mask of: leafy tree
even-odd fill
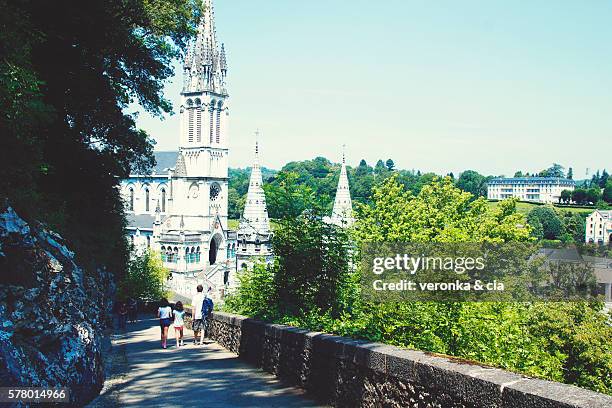
[[[555,163],[552,163],[554,164],[550,167],[546,169],[541,171],[539,174],[540,177],[557,178],[561,178],[565,176],[563,171],[564,167],[559,164]]]
[[[128,176],[131,170],[144,171],[154,163],[152,141],[145,132],[136,127],[134,115],[126,111],[131,102],[138,102],[148,113],[159,116],[171,112],[171,103],[163,97],[164,82],[174,74],[171,61],[179,56],[186,43],[194,33],[200,11],[199,3],[183,0],[157,1],[81,1],[61,0],[56,2],[0,1],[0,52],[3,56],[0,63],[0,188],[19,212],[45,222],[70,241],[81,263],[89,270],[104,265],[121,275],[129,256],[124,235],[123,204],[117,188],[119,180]]]
[[[587,190],[586,193],[585,201],[591,204],[595,204],[599,201],[601,200],[602,196],[601,192],[598,186],[594,187],[592,187]]]
[[[604,169],[599,179],[599,183],[598,183],[600,188],[605,188],[607,184],[609,179],[609,175],[605,168]]]
[[[565,203],[565,204],[569,204],[572,198],[572,191],[568,190],[563,190],[560,195],[559,201]]]
[[[239,219],[242,215],[244,210],[245,200],[246,195],[240,196],[240,195],[235,188],[231,187],[228,190],[228,215],[230,219]]]
[[[487,193],[487,189],[486,185],[487,179],[482,175],[475,171],[471,170],[466,170],[460,174],[458,179],[456,183],[457,187],[466,192],[471,193],[475,197],[486,197]]]
[[[581,188],[576,188],[576,189],[572,191],[572,201],[573,201],[577,204],[585,204],[587,201],[587,193],[585,189]]]
[[[602,199],[609,204],[612,204],[612,180],[609,180],[605,188],[602,195]]]
[[[529,213],[527,219],[528,223],[533,226],[537,225],[539,223],[542,227],[543,238],[552,240],[559,239],[564,232],[563,224],[553,208],[549,206],[542,206],[532,209]]]
[[[386,168],[390,171],[392,171],[394,169],[395,165],[393,160],[391,159],[387,159],[386,163],[385,161]]]
[[[376,164],[374,170],[375,174],[379,175],[384,173],[387,169],[383,160],[379,159]]]
[[[568,168],[567,177],[569,179],[573,179],[573,168],[571,167]]]
[[[282,219],[299,217],[315,200],[315,195],[310,187],[306,185],[297,183],[299,175],[296,173],[282,171],[277,174],[274,183],[264,185],[269,214],[273,218]]]
[[[274,284],[274,274],[272,265],[268,266],[265,262],[256,262],[252,267],[242,271],[238,275],[239,284],[235,292],[230,293],[224,300],[224,309],[232,312],[263,319],[269,320],[278,316],[276,297],[276,288]]]
[[[157,301],[162,298],[167,296],[164,285],[169,275],[169,271],[163,267],[160,255],[150,250],[148,250],[141,254],[134,253],[128,264],[127,272],[118,285],[118,298],[123,299],[132,298],[143,301]]]

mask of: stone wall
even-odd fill
[[[402,349],[391,346],[310,331],[282,325],[270,324],[237,315],[215,312],[210,321],[207,335],[245,360],[275,375],[285,383],[305,388],[311,396],[321,402],[340,407],[379,407],[428,407],[451,408],[476,407],[533,408],[574,407],[579,408],[612,407],[612,397],[564,384],[529,378],[499,369],[480,366],[422,352]]]

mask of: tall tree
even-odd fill
[[[387,159],[387,161],[385,163],[386,166],[389,171],[392,171],[394,169],[395,165],[393,160],[391,159]]]
[[[194,33],[200,11],[199,2],[184,0],[79,1],[61,0],[50,2],[0,0],[0,53],[4,56],[0,61],[0,187],[22,214],[45,221],[72,242],[81,263],[86,266],[106,265],[119,272],[125,268],[127,250],[123,235],[123,205],[117,189],[118,181],[129,174],[130,170],[145,171],[154,163],[152,139],[135,125],[135,115],[126,112],[132,102],[137,102],[150,114],[158,116],[171,112],[171,104],[162,94],[165,81],[173,75],[172,60],[179,57],[186,43]]]

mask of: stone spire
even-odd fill
[[[225,80],[227,69],[227,64],[225,58],[225,50],[223,45],[220,52],[218,46],[214,21],[214,12],[212,0],[203,0],[204,10],[198,26],[196,39],[188,46],[184,62],[184,78],[183,93],[200,92],[212,92],[223,95],[227,93],[225,89]]]
[[[340,175],[334,204],[331,218],[331,222],[337,225],[344,226],[349,226],[353,224],[352,211],[352,205],[348,178],[347,174],[345,154],[344,150],[345,146],[343,146],[343,150],[342,163]]]
[[[255,156],[251,172],[248,191],[245,203],[244,213],[238,229],[244,231],[248,229],[252,229],[259,234],[269,234],[270,230],[270,226],[263,186],[262,173],[259,161],[259,156],[258,139],[259,131],[256,131]]]

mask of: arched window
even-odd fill
[[[147,242],[147,247],[150,248],[151,244],[151,238],[148,234],[146,238]]]
[[[133,187],[130,187],[129,190],[129,209],[130,211],[134,211],[134,191]]]
[[[216,143],[220,143],[220,132],[221,112],[221,103],[219,103],[216,114]]]
[[[150,193],[149,188],[145,188],[145,210],[146,212],[150,211]]]
[[[213,142],[213,138],[214,122],[214,102],[212,102],[210,106],[209,112],[210,118],[210,126],[209,130],[210,134],[210,141],[211,145]]]
[[[166,212],[166,191],[163,187],[161,190],[161,212]]]

